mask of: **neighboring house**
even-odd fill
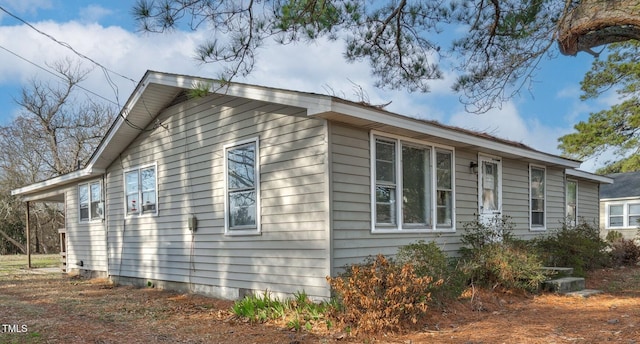
[[[640,188],[640,172],[631,172],[627,173],[615,173],[607,176],[614,180],[613,184],[603,185],[600,190],[600,225],[602,235],[606,237],[607,233],[613,230],[620,232],[626,239],[635,239],[640,227]]]
[[[489,135],[399,115],[373,107],[329,96],[234,83],[220,88],[214,80],[148,71],[84,169],[12,191],[27,201],[64,201],[68,269],[109,276],[118,283],[144,285],[151,280],[156,286],[234,299],[251,292],[269,290],[278,296],[303,290],[316,299],[331,296],[325,277],[336,274],[342,267],[376,254],[394,255],[399,247],[418,240],[435,241],[450,254],[458,252],[463,223],[503,215],[512,217],[517,237],[531,238],[558,227],[567,216],[597,221],[599,184],[611,179],[576,170],[580,162],[537,151],[517,142],[503,140]],[[194,85],[212,85],[212,94],[192,99],[187,95]]]

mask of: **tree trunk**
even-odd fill
[[[581,51],[597,55],[590,49],[602,45],[635,39],[640,41],[640,5],[637,0],[582,0],[574,7],[568,10],[566,14],[558,23],[558,33],[557,38],[561,54],[574,56]]]
[[[24,254],[26,253],[26,247],[11,237],[5,232],[2,230],[0,230],[0,235],[15,246]]]

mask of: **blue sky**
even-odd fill
[[[449,90],[456,73],[445,70],[445,79],[432,83],[432,93],[425,94],[375,89],[368,65],[364,63],[349,64],[342,59],[343,43],[322,41],[313,45],[300,44],[281,46],[272,44],[259,51],[258,63],[252,75],[239,81],[275,87],[336,95],[355,100],[354,84],[362,86],[371,103],[380,104],[392,101],[387,110],[410,116],[437,120],[443,123],[487,132],[508,139],[522,142],[542,151],[558,154],[557,138],[572,131],[574,123],[588,118],[589,113],[609,107],[616,98],[610,97],[595,101],[583,102],[579,100],[579,83],[585,72],[589,70],[593,57],[583,54],[576,57],[561,57],[543,61],[531,88],[522,90],[521,95],[504,104],[501,109],[495,109],[481,115],[466,113],[456,94]],[[147,69],[176,73],[213,77],[217,75],[216,65],[200,65],[193,57],[196,44],[206,37],[206,31],[177,31],[170,34],[145,34],[138,32],[131,13],[134,0],[0,0],[0,5],[44,32],[68,44],[81,53],[90,57],[104,66],[137,82]],[[32,63],[45,67],[66,56],[77,59],[74,53],[0,11],[0,124],[6,124],[19,110],[13,99],[19,97],[21,87],[34,78],[41,80],[55,80],[51,75],[36,67]],[[95,67],[82,86],[121,105],[125,102],[135,85],[131,80],[111,75],[116,87],[110,87],[101,68]],[[585,161],[582,168],[591,172],[605,161],[601,159]],[[94,68],[89,61],[83,61],[83,67]]]

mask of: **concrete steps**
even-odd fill
[[[600,290],[585,289],[585,278],[571,276],[573,273],[573,268],[555,267],[543,267],[544,271],[552,278],[544,282],[543,282],[541,287],[543,291],[551,292],[570,296],[583,297],[588,297],[602,292]]]

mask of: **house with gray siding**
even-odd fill
[[[638,239],[638,235],[640,227],[640,172],[628,172],[626,173],[614,173],[606,176],[613,180],[613,184],[607,184],[602,186],[599,193],[600,199],[600,225],[602,237],[605,237],[611,231],[616,231],[622,234],[625,239]]]
[[[448,253],[457,254],[463,224],[477,217],[511,216],[518,237],[529,238],[546,234],[567,219],[597,221],[599,214],[598,192],[601,183],[608,183],[611,179],[577,170],[581,162],[531,149],[523,144],[480,133],[395,114],[382,109],[330,96],[236,83],[222,85],[209,79],[150,71],[146,73],[87,164],[74,172],[12,191],[26,202],[51,201],[64,203],[67,269],[106,276],[121,284],[147,285],[148,281],[159,287],[234,299],[249,293],[268,290],[278,296],[303,291],[317,299],[331,296],[325,276],[334,275],[346,265],[379,253],[393,255],[400,246],[420,240],[435,241]],[[210,94],[199,97],[188,97],[193,85],[210,85]]]

